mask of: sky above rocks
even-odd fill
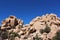
[[[1,22],[1,21],[8,17],[10,16],[8,15],[13,15],[20,19],[21,19],[25,22],[23,23],[26,24],[30,22],[31,20],[37,16],[41,16],[47,14],[45,13],[51,14],[49,13],[53,13],[60,17],[60,0],[0,0],[0,24]]]

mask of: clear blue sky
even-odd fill
[[[26,24],[30,22],[31,20],[37,16],[40,16],[47,13],[54,13],[58,15],[60,18],[60,0],[0,0],[0,24],[1,22],[1,21],[8,17],[9,15],[13,15],[17,17],[17,18],[21,18],[24,22]]]

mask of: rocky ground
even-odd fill
[[[18,19],[14,16],[10,16],[4,20],[2,22],[0,29],[0,40],[53,40],[53,37],[56,36],[57,31],[59,31],[60,29],[60,18],[58,17],[54,14],[45,14],[47,15],[39,16],[38,16],[32,20],[29,24],[24,25],[23,20],[19,19]]]

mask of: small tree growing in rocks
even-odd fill
[[[44,29],[40,29],[40,33],[43,34],[44,32],[49,33],[51,29],[50,28],[46,23],[46,28]]]
[[[58,32],[57,30],[56,36],[54,36],[52,40],[60,40],[60,29]]]
[[[19,37],[20,39],[20,35],[12,31],[9,35],[9,39],[12,40],[16,39],[15,38],[15,37]]]
[[[43,39],[38,37],[38,35],[37,35],[32,39],[35,40],[43,40]]]

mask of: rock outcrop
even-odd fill
[[[56,34],[59,29],[60,31],[60,18],[59,18],[54,14],[45,14],[47,15],[39,16],[38,16],[32,20],[29,24],[24,25],[23,22],[23,20],[18,19],[14,16],[10,16],[4,20],[3,19],[2,24],[0,30],[4,31],[7,30],[9,34],[10,33],[11,34],[13,32],[18,34],[19,36],[20,37],[15,37],[14,35],[14,40],[36,40],[38,38],[40,40],[52,40],[52,39]],[[7,39],[11,40],[8,36],[6,39],[9,40]],[[2,36],[0,39],[3,39]],[[8,33],[7,35],[9,35]],[[1,34],[2,34],[2,33],[1,32]],[[17,36],[17,35],[16,34],[16,36]]]

